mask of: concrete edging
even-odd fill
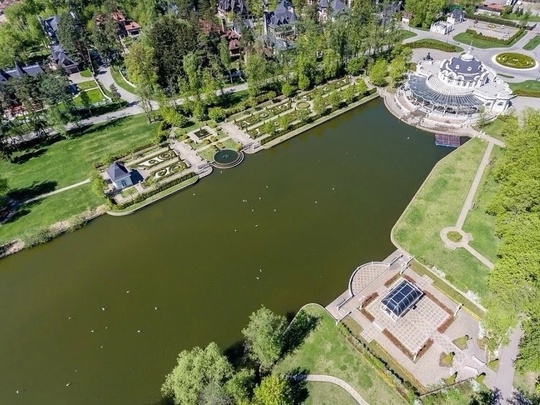
[[[120,217],[130,215],[142,209],[168,197],[195,184],[199,180],[199,176],[197,175],[191,178],[195,180],[188,183],[177,189],[173,189],[174,185],[169,192],[162,196],[154,200],[146,201],[139,206],[133,209],[124,210],[120,211],[114,211],[110,210],[106,212],[109,215],[116,217]]]
[[[269,149],[304,132],[318,126],[343,114],[361,105],[373,100],[379,96],[378,92],[377,92],[365,97],[360,100],[330,114],[326,116],[322,117],[311,123],[303,126],[295,130],[289,132],[263,145],[263,149]]]

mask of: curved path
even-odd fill
[[[363,399],[357,391],[346,382],[336,377],[325,375],[318,375],[310,374],[306,376],[306,381],[311,382],[325,382],[334,384],[339,386],[345,390],[355,399],[358,404],[363,405],[369,405],[369,403]]]

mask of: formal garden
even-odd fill
[[[501,54],[496,55],[495,60],[497,63],[503,66],[514,69],[531,69],[537,67],[537,62],[531,57],[520,53],[512,52],[499,53]]]

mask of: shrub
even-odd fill
[[[462,51],[463,49],[454,45],[442,42],[437,40],[427,39],[418,40],[403,45],[412,49],[419,48],[427,48],[439,50],[447,52],[455,52]]]
[[[513,43],[513,41],[520,37],[524,33],[523,29],[518,30],[514,35],[509,38],[505,39],[498,38],[487,36],[485,36],[472,29],[467,29],[465,32],[472,36],[473,38],[487,40],[504,45],[509,45]]]

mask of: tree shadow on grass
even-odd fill
[[[515,405],[539,405],[540,403],[540,395],[536,394],[531,394],[529,395],[519,391],[515,391],[513,394],[512,398],[508,399],[507,400],[508,404]]]
[[[300,346],[307,337],[317,326],[319,322],[319,318],[315,316],[307,314],[305,311],[300,311],[289,326],[283,337],[283,355],[293,352],[296,348]]]
[[[6,220],[4,223],[9,223],[14,222],[18,219],[30,213],[32,207],[41,202],[41,200],[37,200],[26,203],[24,202],[26,201],[39,196],[43,194],[51,192],[55,190],[58,182],[52,181],[46,181],[44,182],[34,182],[31,186],[23,188],[15,189],[10,190],[7,195],[9,199],[12,213]]]
[[[44,154],[47,150],[46,148],[40,147],[42,148],[32,150],[30,151],[26,151],[20,155],[16,156],[10,160],[12,161],[10,162],[17,164],[22,164],[27,162],[32,159],[40,156]]]
[[[306,378],[309,373],[308,369],[298,367],[288,372],[288,377],[289,385],[291,389],[291,399],[294,404],[301,404],[305,402],[309,395]]]
[[[68,133],[68,137],[73,138],[77,138],[88,135],[94,134],[94,133],[103,131],[120,126],[128,117],[120,117],[122,118],[112,119],[102,123],[85,125],[77,128],[72,128]]]

